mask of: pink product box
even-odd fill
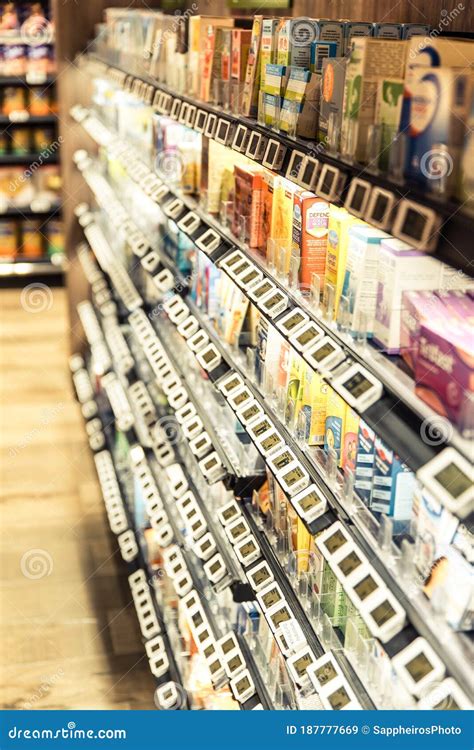
[[[457,290],[458,291],[438,292],[437,294],[443,302],[454,315],[462,320],[467,325],[474,325],[474,302],[465,292]]]
[[[426,320],[421,324],[418,345],[418,354],[415,366],[415,392],[437,412],[456,424],[463,437],[471,439],[474,435],[474,342],[471,328],[453,321],[447,307],[444,326],[437,325],[436,321]]]
[[[419,291],[403,292],[402,299],[402,304],[400,330],[400,354],[412,371],[414,371],[417,358],[418,346],[421,325],[425,320],[439,321],[446,326],[446,310],[441,300],[433,292]]]

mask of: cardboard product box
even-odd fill
[[[290,72],[285,65],[271,64],[267,64],[264,69],[262,66],[263,77],[261,81],[261,90],[266,93],[278,97],[282,97],[285,90]]]
[[[442,68],[426,68],[413,85],[411,92],[410,122],[409,135],[410,140],[409,151],[408,176],[412,179],[429,188],[438,173],[448,181],[448,190],[454,189],[458,176],[466,124],[468,119],[474,80],[474,75],[454,69]]]
[[[360,416],[350,406],[346,406],[346,410],[342,451],[342,467],[344,471],[348,470],[355,471],[357,459],[357,450]]]
[[[378,163],[380,169],[387,173],[389,166],[390,153],[393,141],[399,132],[403,99],[404,82],[403,79],[386,79],[379,80],[377,92],[375,118],[375,125],[380,127],[381,134],[380,143],[380,149]]]
[[[318,27],[318,34],[317,39],[322,41],[331,42],[336,42],[337,46],[337,57],[342,56],[346,53],[345,44],[345,27],[344,22],[327,19],[318,19],[317,25]]]
[[[201,59],[202,63],[201,78],[200,97],[203,101],[208,102],[212,101],[215,95],[214,86],[214,82],[222,78],[223,69],[226,68],[227,81],[229,80],[230,66],[230,53],[229,44],[230,40],[226,41],[226,28],[218,25],[211,24],[207,24],[204,37],[201,41],[203,42]],[[223,55],[227,63],[223,66]]]
[[[358,495],[366,505],[370,504],[374,467],[375,453],[375,431],[362,419],[360,418],[357,442],[357,451],[355,471],[355,489]]]
[[[422,322],[427,319],[439,321],[441,325],[444,318],[444,307],[441,300],[432,292],[424,291],[411,291],[402,293],[402,303],[400,333],[400,354],[412,372],[415,368],[418,354],[419,337]]]
[[[334,300],[334,318],[337,318],[339,303],[341,295],[345,273],[349,238],[349,229],[356,224],[366,225],[366,223],[356,218],[345,209],[332,204],[330,204],[329,210],[327,251],[325,275],[325,293],[328,285],[333,287],[335,291]]]
[[[305,365],[306,363],[301,355],[292,349],[290,353],[289,366],[289,375],[287,383],[287,397],[285,411],[285,423],[290,430],[296,429],[298,415],[302,406],[303,392],[303,380]]]
[[[328,390],[328,386],[319,374],[315,371],[305,362],[302,377],[302,395],[300,409],[300,413],[305,414],[305,439],[307,444],[311,446],[323,445],[325,432],[326,406]]]
[[[201,76],[203,68],[203,60],[206,43],[207,31],[207,27],[210,25],[232,28],[234,25],[234,19],[215,16],[194,15],[190,15],[188,29],[188,67],[191,74],[189,83],[190,87],[190,95],[194,97],[199,96],[201,89]],[[171,21],[175,20],[171,17]]]
[[[286,250],[286,265],[285,270],[287,274],[289,270],[292,241],[293,211],[293,199],[294,193],[298,187],[293,183],[280,176],[276,176],[274,180],[273,200],[271,224],[271,238],[275,242],[278,252],[283,248]],[[280,257],[278,257],[278,263],[280,263]]]
[[[373,23],[369,22],[356,22],[348,21],[344,23],[345,43],[345,48],[346,54],[350,51],[353,39],[357,37],[366,36],[373,36]]]
[[[262,171],[257,167],[234,166],[235,183],[234,204],[234,220],[232,226],[232,232],[239,237],[241,226],[239,222],[242,217],[247,219],[244,241],[252,248],[262,247]]]
[[[290,73],[280,114],[280,129],[287,133],[294,130],[296,116],[296,135],[307,138],[315,138],[317,134],[319,115],[320,87],[321,75],[299,68],[291,68]]]
[[[232,47],[231,60],[231,78],[234,83],[243,83],[245,80],[245,76],[251,39],[252,32],[250,30],[238,28],[233,28],[231,32],[231,43]]]
[[[411,516],[416,479],[413,472],[403,463],[398,455],[393,451],[377,436],[375,440],[375,451],[374,472],[370,506],[372,510],[384,513],[393,518],[395,532],[403,531]]]
[[[347,404],[344,400],[332,387],[328,386],[325,426],[324,449],[327,454],[331,448],[336,451],[338,466],[342,467],[343,455],[343,445],[345,430],[345,425]]]
[[[311,289],[312,276],[315,273],[324,281],[326,262],[329,212],[329,204],[308,191],[297,191],[294,195],[292,250],[294,254],[299,253],[301,258],[299,274],[300,287],[307,291]]]
[[[251,39],[247,63],[244,88],[242,99],[242,114],[246,116],[256,116],[258,109],[258,96],[260,77],[260,51],[263,17],[260,15],[256,15],[253,22]]]
[[[323,60],[322,69],[321,94],[319,109],[319,122],[318,124],[319,140],[323,142],[327,141],[331,115],[335,118],[336,126],[339,132],[339,138],[336,144],[336,150],[339,150],[340,133],[342,125],[344,93],[346,62],[344,58],[328,58]]]
[[[318,38],[318,26],[316,21],[308,18],[299,18],[297,19],[281,19],[278,25],[277,32],[277,63],[280,64],[309,69],[310,63],[311,43]]]
[[[378,82],[381,77],[392,78],[390,77],[403,78],[407,51],[407,42],[393,40],[375,39],[368,37],[354,38],[346,72],[341,139],[341,152],[363,163],[367,157],[367,145],[370,126],[374,125]]]
[[[275,18],[264,18],[262,24],[261,46],[260,53],[260,60],[261,64],[260,71],[261,78],[263,79],[265,74],[266,66],[270,64],[277,64],[277,31],[279,20]]]
[[[379,256],[377,278],[377,296],[374,329],[374,341],[382,347],[388,354],[398,354],[400,350],[400,337],[403,296],[405,292],[420,290],[434,290],[438,287],[440,275],[439,261],[413,248],[400,240],[394,238],[390,238],[381,242]]]
[[[276,174],[266,169],[262,172],[262,210],[261,233],[261,245],[257,248],[265,258],[267,251],[267,242],[271,235],[273,203],[274,181]]]
[[[313,72],[321,73],[324,60],[328,58],[337,58],[337,42],[333,41],[323,41],[319,40],[312,43],[310,53],[310,70]]]

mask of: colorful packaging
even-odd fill
[[[356,224],[366,224],[357,219],[345,209],[331,204],[329,208],[327,255],[326,259],[325,282],[325,292],[327,296],[328,286],[332,287],[334,291],[334,319],[337,319],[338,308],[342,290],[345,272],[349,237],[349,229]]]
[[[341,152],[363,163],[367,158],[367,146],[370,126],[374,125],[377,89],[380,78],[404,78],[407,42],[393,40],[389,43],[383,39],[373,39],[369,37],[354,38],[346,73],[341,140]]]
[[[340,145],[340,134],[342,123],[345,80],[346,60],[342,58],[328,59],[323,60],[322,69],[322,80],[320,104],[319,119],[319,141],[326,142],[329,134],[330,124],[336,130],[337,134],[334,146],[337,152]]]
[[[232,232],[252,248],[258,248],[262,246],[262,171],[255,167],[246,168],[235,165],[234,170],[235,181],[234,208],[234,220],[232,226]],[[242,220],[245,220],[244,236],[242,236]]]
[[[371,497],[371,509],[393,517],[395,534],[405,530],[411,516],[415,484],[415,475],[401,460],[397,454],[386,446],[382,439],[376,436],[375,441],[375,455],[373,483]]]
[[[278,97],[282,97],[286,86],[287,80],[289,73],[285,65],[270,64],[266,65],[263,73],[263,77],[261,85],[261,90],[268,94]]]
[[[13,259],[15,257],[17,249],[17,230],[16,223],[13,221],[4,219],[0,219],[0,257]]]
[[[308,191],[297,191],[294,195],[292,245],[293,254],[300,253],[300,268],[299,272],[300,290],[310,292],[313,274],[317,274],[322,282],[325,274],[327,245],[329,210],[329,204]]]
[[[13,112],[22,111],[26,111],[27,107],[27,90],[21,87],[5,87],[3,90],[2,113],[4,115],[9,115]]]
[[[11,130],[11,143],[12,153],[18,155],[22,155],[30,153],[30,140],[31,128],[22,128],[18,127]]]
[[[263,18],[261,15],[256,15],[254,18],[246,71],[245,82],[242,100],[242,114],[246,116],[256,116],[258,108],[258,96],[260,76],[260,69],[259,65],[260,59],[260,48]]]
[[[278,19],[274,18],[264,18],[262,24],[261,48],[260,53],[260,61],[261,65],[260,70],[261,79],[263,80],[265,74],[266,66],[277,62],[277,35]]]
[[[277,33],[277,60],[278,64],[291,66],[309,69],[310,65],[311,44],[317,37],[317,22],[307,18],[300,18],[298,19],[281,19],[278,26]]]
[[[399,130],[403,98],[404,83],[403,79],[385,79],[379,81],[377,91],[375,117],[375,124],[380,130],[380,148],[378,160],[378,165],[381,170],[388,172],[391,147],[394,140]]]
[[[231,78],[234,83],[243,83],[245,79],[245,75],[251,38],[251,30],[236,28],[238,29],[232,29],[232,47],[231,70]]]
[[[345,432],[346,404],[344,400],[332,387],[328,386],[328,390],[326,406],[325,432],[324,443],[324,449],[327,454],[331,448],[336,452],[338,466],[342,466],[343,454],[343,440]]]
[[[451,544],[455,535],[459,522],[446,508],[421,485],[417,482],[415,486],[412,513],[412,522],[416,533],[415,564],[422,573],[426,573],[433,561],[441,555],[444,547]]]
[[[306,444],[310,446],[323,445],[325,432],[326,406],[328,390],[328,386],[319,374],[315,371],[305,362],[302,374],[302,391],[301,406],[299,415],[304,414],[304,432]],[[298,416],[297,422],[299,427],[302,417]]]
[[[324,60],[328,58],[335,58],[337,55],[337,42],[333,41],[323,41],[319,40],[319,41],[312,42],[310,52],[310,71],[321,73]]]
[[[357,451],[355,473],[355,489],[358,495],[366,505],[370,505],[374,469],[375,451],[375,431],[362,419],[360,419],[359,426],[357,444]]]
[[[345,33],[344,22],[334,21],[326,19],[319,19],[318,24],[318,34],[317,39],[321,41],[330,42],[335,42],[337,45],[337,51],[336,56],[339,57],[345,55]]]
[[[441,301],[433,293],[420,291],[422,292],[404,292],[402,295],[402,303],[400,337],[400,353],[402,357],[411,370],[415,370],[418,353],[420,331],[422,322],[428,319],[434,320],[442,322],[444,318],[444,307]]]
[[[317,134],[321,75],[299,68],[291,68],[290,73],[286,87],[280,115],[280,129],[286,132],[292,132],[299,136],[307,138],[315,138]]]
[[[30,97],[28,109],[31,115],[38,116],[47,116],[50,112],[50,103],[49,92],[39,87],[30,88]]]
[[[274,180],[273,202],[271,230],[271,239],[274,240],[278,254],[278,264],[281,260],[281,249],[285,250],[285,272],[288,273],[290,264],[290,259],[292,240],[293,210],[293,199],[294,193],[297,189],[296,185],[282,177],[276,176]]]
[[[344,471],[349,470],[355,472],[357,456],[357,447],[359,427],[359,423],[360,419],[358,414],[349,406],[347,406],[345,418],[343,444],[342,451],[342,467]]]
[[[41,222],[37,220],[23,220],[21,227],[21,243],[19,252],[23,257],[36,258],[41,257],[43,253],[42,244],[43,236],[41,230]]]
[[[266,256],[267,250],[267,242],[271,235],[274,185],[275,174],[269,170],[265,169],[262,174],[262,212],[261,229],[262,233],[261,242],[261,246],[258,248],[263,255]]]
[[[374,329],[374,340],[389,354],[400,353],[400,340],[403,294],[408,291],[423,290],[435,290],[439,284],[440,268],[439,261],[411,247],[400,240],[393,238],[382,240],[379,253],[377,277],[377,293]]]
[[[55,220],[50,220],[46,227],[47,249],[49,258],[58,253],[65,253],[64,234],[63,225],[61,221]]]
[[[296,428],[298,415],[302,405],[303,389],[303,377],[305,365],[304,359],[293,348],[290,353],[289,366],[289,376],[287,386],[287,397],[285,411],[285,423],[292,432]]]

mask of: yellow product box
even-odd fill
[[[284,269],[285,273],[289,273],[292,243],[293,225],[293,215],[294,193],[298,189],[297,185],[282,177],[276,175],[273,185],[273,199],[270,238],[274,243],[277,254],[276,263],[278,268],[281,268],[281,259],[282,247],[284,250]]]
[[[308,572],[309,568],[311,544],[312,542],[312,537],[306,528],[302,520],[297,516],[297,569],[298,573]]]
[[[330,289],[334,288],[334,319],[337,319],[338,308],[342,290],[345,272],[349,239],[349,229],[356,224],[367,224],[361,220],[356,218],[345,209],[331,204],[329,210],[327,252],[326,258],[325,281],[324,297],[326,309],[330,298]]]
[[[234,25],[234,19],[213,16],[189,15],[189,29],[188,33],[189,43],[188,62],[190,74],[189,79],[190,96],[199,96],[201,84],[201,75],[204,68],[203,64],[206,41],[206,30],[209,25],[218,25],[223,27],[232,28]]]
[[[287,386],[287,398],[285,410],[285,422],[290,430],[295,429],[298,414],[301,408],[303,385],[303,377],[305,362],[302,357],[296,351],[292,349],[290,354],[289,365],[289,374]]]
[[[347,404],[346,410],[342,451],[342,466],[344,470],[350,470],[355,471],[357,454],[358,438],[360,416]]]
[[[312,446],[324,444],[325,426],[328,386],[320,375],[315,371],[305,362],[302,377],[302,388],[301,411],[305,416],[305,437],[307,444]]]
[[[343,398],[330,386],[328,387],[325,426],[324,445],[324,449],[327,453],[331,449],[335,450],[338,462],[338,466],[342,466],[342,450],[345,431],[345,425],[347,405]]]
[[[263,18],[261,15],[255,15],[254,19],[248,57],[242,101],[242,114],[246,116],[256,116],[258,108],[258,96],[260,77],[260,52]]]

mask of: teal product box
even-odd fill
[[[370,22],[356,22],[348,21],[344,23],[345,41],[345,49],[346,55],[350,50],[352,39],[356,37],[367,36],[373,36],[374,30],[374,25]]]
[[[318,22],[318,33],[317,40],[329,42],[330,41],[336,42],[337,46],[337,57],[345,55],[345,34],[344,23],[321,18]]]
[[[321,72],[324,59],[329,58],[333,58],[337,56],[338,46],[336,41],[316,41],[311,44],[310,57],[310,70],[313,72]]]
[[[261,89],[267,94],[280,97],[283,96],[289,72],[285,65],[271,64],[267,64],[265,67],[265,78],[261,85]]]
[[[452,187],[456,182],[460,162],[466,122],[468,117],[472,87],[472,78],[470,73],[455,69],[438,67],[425,69],[412,87],[409,135],[410,142],[409,153],[408,176],[427,187],[432,185],[433,179],[440,171]]]
[[[393,518],[395,534],[406,529],[406,524],[411,518],[416,479],[414,473],[401,461],[400,457],[385,444],[382,439],[377,436],[375,440],[374,471],[370,505],[371,510],[381,512]]]
[[[374,26],[374,37],[379,38],[390,39],[394,39],[398,40],[402,39],[402,24],[390,23],[375,23]]]
[[[428,25],[413,23],[402,23],[402,34],[401,38],[404,40],[408,40],[415,36],[429,36],[430,31],[431,27]]]
[[[355,490],[358,495],[368,507],[370,504],[374,470],[375,450],[375,432],[365,423],[363,419],[360,419],[359,425],[355,474]]]

